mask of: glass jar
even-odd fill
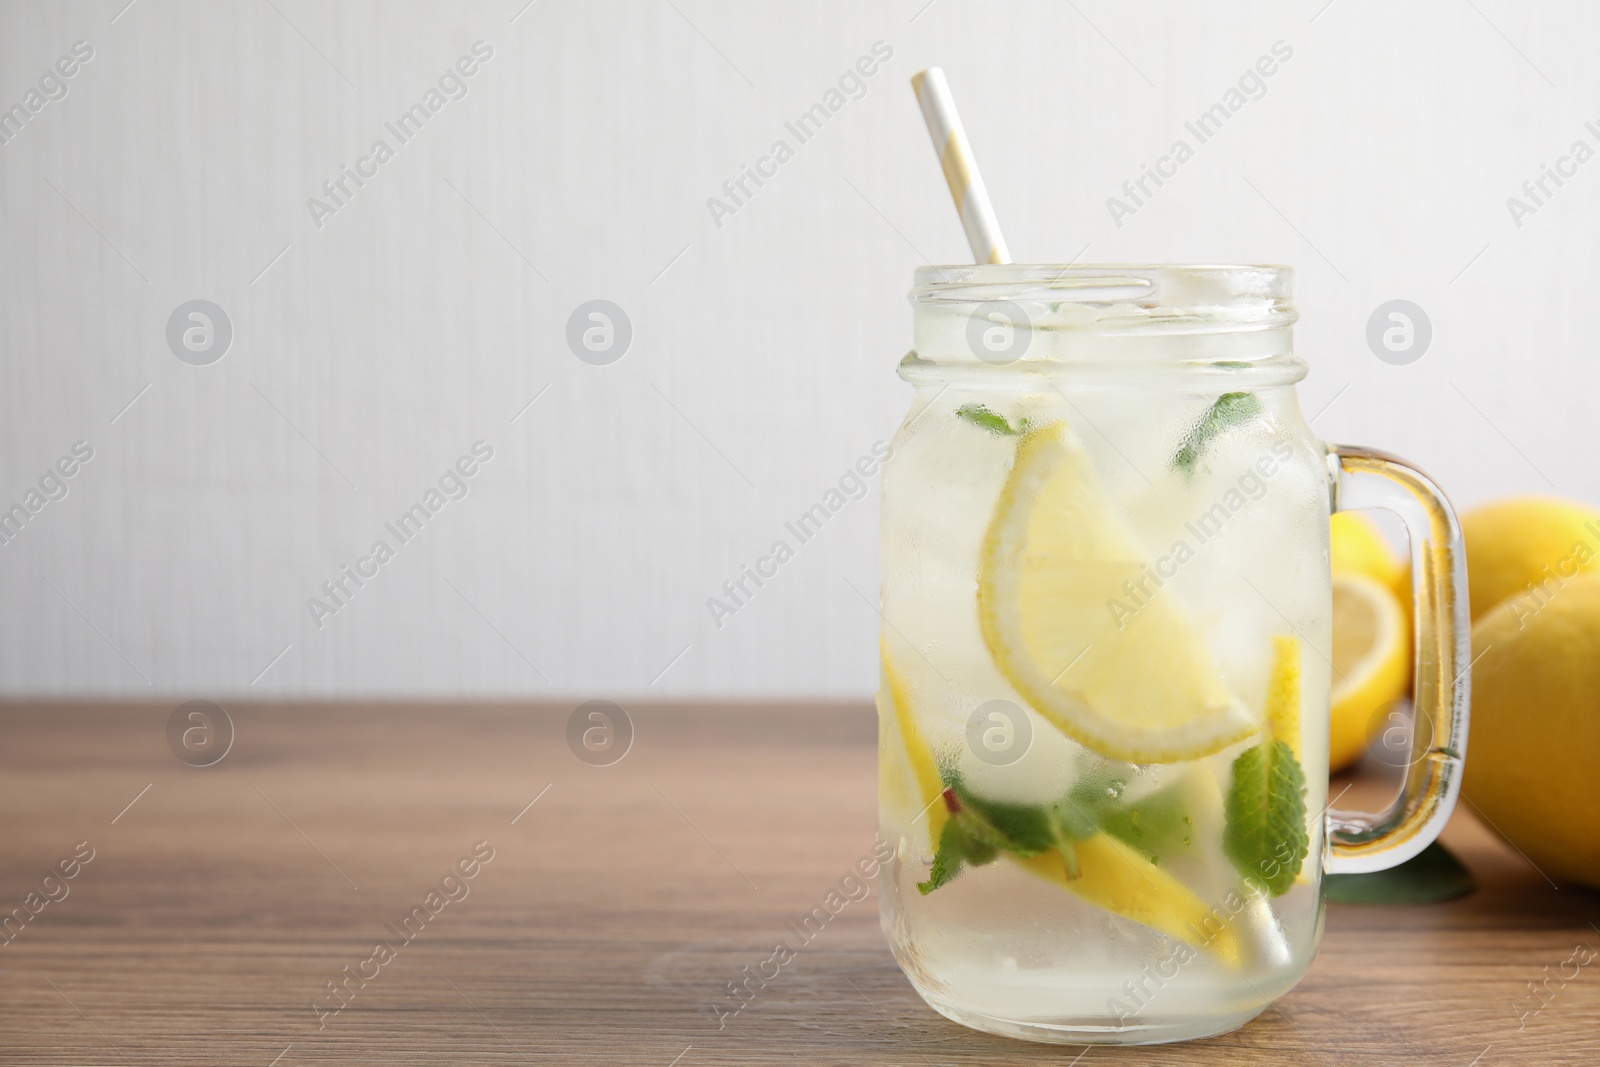
[[[1456,520],[1442,493],[1416,468],[1377,452],[1322,444],[1300,414],[1295,387],[1307,371],[1292,349],[1291,271],[1279,267],[988,265],[920,268],[913,291],[915,347],[899,368],[916,393],[883,472],[879,831],[896,849],[881,882],[882,927],[905,974],[936,1011],[975,1028],[1036,1041],[1138,1043],[1202,1038],[1241,1026],[1297,983],[1321,938],[1323,874],[1383,869],[1411,857],[1436,837],[1455,804],[1467,733],[1469,642],[1464,556]],[[1412,757],[1394,807],[1378,815],[1329,811],[1327,770],[1335,640],[1329,521],[1333,510],[1388,507],[1403,519],[1413,546],[1416,713]],[[1377,612],[1373,640],[1403,640],[1404,619]]]

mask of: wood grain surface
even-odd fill
[[[1600,962],[1562,968],[1580,944],[1600,948],[1600,896],[1552,884],[1463,810],[1445,837],[1481,880],[1477,893],[1449,904],[1416,907],[1330,906],[1321,952],[1305,981],[1251,1025],[1223,1037],[1176,1047],[1090,1049],[1026,1045],[968,1031],[928,1010],[901,976],[879,933],[875,897],[849,904],[750,1005],[719,1029],[711,1006],[872,848],[875,821],[875,720],[865,705],[630,707],[635,736],[626,758],[608,767],[581,763],[565,741],[570,706],[228,706],[236,736],[224,760],[208,769],[184,765],[167,746],[168,706],[9,706],[0,708],[0,912],[38,910],[0,946],[0,1064],[631,1064],[658,1067],[798,1061],[817,1064],[1214,1063],[1600,1064]],[[463,857],[474,876],[446,883],[434,914],[426,898]],[[82,843],[94,852],[67,880],[58,873]],[[409,942],[391,928],[423,906]],[[341,1012],[328,984],[343,980],[351,991]],[[380,940],[399,946],[385,962],[369,963]],[[1379,799],[1380,785],[1364,783],[1351,796]]]

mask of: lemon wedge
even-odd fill
[[[1198,759],[1218,752],[1260,731],[1262,719],[1232,695],[1194,623],[1172,592],[1161,590],[1145,558],[1103,494],[1090,457],[1063,421],[1033,430],[1020,440],[1012,472],[1001,492],[980,555],[977,601],[982,631],[994,661],[1013,687],[1045,718],[1075,741],[1105,755],[1135,763],[1164,763]]]

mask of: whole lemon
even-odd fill
[[[1368,516],[1359,512],[1340,512],[1333,515],[1331,521],[1331,569],[1335,575],[1352,572],[1366,575],[1399,592],[1399,585],[1405,574],[1405,566],[1385,536]]]
[[[1600,576],[1588,575],[1567,582],[1541,605],[1527,611],[1519,598],[1504,601],[1474,625],[1472,637],[1477,664],[1473,667],[1471,725],[1463,794],[1499,833],[1550,877],[1600,888],[1600,798],[1595,785],[1600,776]]]
[[[1600,569],[1600,512],[1581,504],[1553,498],[1528,497],[1505,500],[1475,509],[1462,516],[1461,525],[1466,545],[1471,617],[1476,621],[1507,598],[1521,594],[1531,608],[1565,582],[1583,573]]]

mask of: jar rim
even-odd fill
[[[1211,264],[1009,264],[924,265],[917,268],[909,298],[914,305],[969,305],[1003,301],[1021,304],[1078,305],[1088,313],[1078,318],[1078,325],[1100,331],[1161,329],[1183,323],[1191,328],[1202,323],[1225,328],[1277,328],[1292,325],[1299,316],[1293,304],[1293,267],[1277,265]]]

